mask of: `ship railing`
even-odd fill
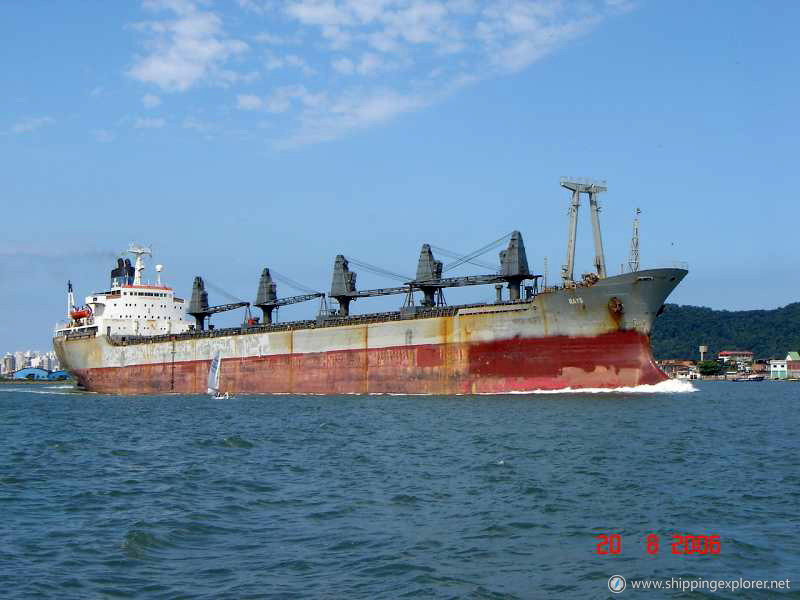
[[[640,265],[639,271],[649,270],[653,269],[674,268],[678,269],[689,270],[689,262],[675,259],[663,259],[650,262],[648,265]],[[631,272],[626,264],[625,266],[625,273]]]
[[[96,337],[98,329],[95,325],[94,327],[85,328],[81,328],[73,331],[66,330],[63,335],[66,340],[75,340],[79,339],[92,338]]]

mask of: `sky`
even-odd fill
[[[795,29],[800,13],[799,3],[509,0],[150,0],[109,3],[89,0],[77,3],[18,2],[0,4],[0,204],[4,232],[0,241],[0,351],[49,348],[54,325],[64,317],[66,280],[72,279],[79,297],[106,288],[115,257],[133,242],[153,245],[153,263],[164,264],[163,280],[188,297],[195,274],[228,294],[209,289],[211,304],[254,298],[261,269],[266,265],[313,289],[328,290],[334,258],[341,253],[399,273],[413,275],[422,242],[465,254],[515,229],[522,231],[531,268],[555,281],[566,254],[568,192],[558,186],[561,175],[607,180],[601,215],[607,263],[612,274],[627,260],[634,209],[641,208],[641,254],[643,267],[688,262],[690,273],[669,301],[731,310],[778,307],[797,300],[797,226],[800,216],[794,185],[798,168],[800,43]],[[576,273],[591,271],[593,255],[589,216],[585,200],[579,222]],[[491,300],[495,290],[485,287],[447,291],[450,302]],[[397,308],[400,296],[354,302],[355,313]],[[280,319],[311,318],[318,305],[309,303],[281,309]],[[359,271],[359,288],[390,286],[397,282]],[[239,313],[214,317],[219,326],[242,320]],[[299,293],[279,283],[280,297]],[[496,249],[482,262],[497,263]],[[476,265],[455,273],[481,273]]]

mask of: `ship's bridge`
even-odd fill
[[[93,331],[101,335],[140,336],[151,336],[187,332],[190,324],[184,320],[185,310],[185,300],[176,296],[172,288],[161,284],[160,277],[162,266],[156,265],[157,283],[153,284],[142,283],[144,267],[142,256],[150,251],[133,245],[131,251],[137,255],[135,269],[128,260],[118,259],[117,265],[111,272],[110,290],[91,294],[85,297],[85,304],[83,308],[74,307],[71,284],[69,288],[68,311],[69,323],[56,331],[62,335],[68,332]]]
[[[100,334],[144,336],[182,333],[188,330],[188,324],[184,319],[184,299],[175,296],[172,288],[166,286],[126,284],[114,287],[108,292],[97,293],[86,297],[86,305],[91,308],[91,319]]]

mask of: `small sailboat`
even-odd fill
[[[221,394],[219,389],[220,379],[220,373],[221,361],[220,352],[217,352],[212,359],[209,371],[208,380],[208,388],[207,393],[214,399],[227,399],[230,397],[228,393]]]

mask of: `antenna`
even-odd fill
[[[641,212],[640,208],[635,208],[635,217],[633,223],[633,227],[628,265],[631,272],[635,272],[639,270],[640,266],[639,239],[639,216]]]
[[[546,290],[548,286],[548,274],[549,270],[548,263],[548,257],[544,257],[543,261],[544,263],[544,289]]]
[[[163,270],[163,265],[159,264],[155,265],[155,270],[157,274],[157,280],[156,282],[158,286],[161,286],[161,273]]]

